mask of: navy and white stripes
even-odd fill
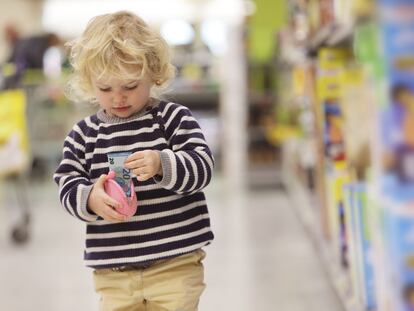
[[[103,268],[150,261],[174,256],[193,251],[211,242],[213,238],[205,197],[202,190],[211,180],[214,161],[199,125],[186,107],[172,103],[161,102],[127,119],[110,118],[102,110],[76,124],[64,142],[63,158],[54,176],[59,188],[60,200],[65,210],[71,215],[87,223],[85,258],[86,265],[95,268]],[[145,182],[140,182],[133,178],[139,204],[136,215],[127,221],[120,223],[110,223],[100,218],[87,208],[87,200],[93,184],[101,175],[109,172],[107,154],[111,152],[135,152],[148,149],[160,151],[164,176],[157,176]]]

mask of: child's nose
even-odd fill
[[[126,98],[125,94],[121,91],[118,91],[114,93],[113,98],[113,102],[116,103],[120,103],[124,102]]]

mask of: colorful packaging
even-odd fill
[[[26,117],[26,97],[24,92],[19,90],[12,90],[8,91],[4,91],[0,93],[0,175],[5,175],[22,171],[27,167],[29,157],[28,150],[28,137]]]
[[[375,279],[373,257],[372,229],[369,224],[366,186],[362,183],[354,184],[354,194],[351,214],[354,220],[355,226],[355,240],[358,264],[359,268],[359,280],[362,296],[363,307],[368,310],[372,310],[376,308],[375,285]]]
[[[348,183],[343,186],[345,215],[346,215],[345,222],[346,230],[348,238],[348,255],[353,295],[359,305],[362,305],[363,298],[362,297],[362,291],[363,293],[362,285],[360,281],[362,272],[361,271],[361,267],[359,263],[359,256],[357,244],[357,232],[356,215],[354,214],[355,194],[355,188],[353,183]]]
[[[376,1],[374,0],[352,0],[351,3],[352,8],[351,6],[352,15],[356,17],[360,17],[371,16],[375,11],[375,5]]]
[[[378,162],[380,170],[378,191],[379,195],[378,199],[383,205],[383,227],[378,227],[383,230],[382,241],[383,249],[380,254],[382,258],[382,265],[377,270],[385,270],[385,275],[380,277],[378,298],[385,294],[388,298],[379,300],[379,310],[408,311],[414,311],[414,210],[412,204],[414,197],[414,2],[409,0],[379,0],[379,18],[383,59],[385,64],[386,90],[385,105],[381,105],[381,109],[378,144],[378,150],[381,157]]]
[[[405,0],[381,0],[380,13],[381,28],[383,36],[383,49],[385,58],[386,70],[389,88],[388,91],[388,104],[382,113],[381,122],[381,143],[383,147],[383,161],[382,165],[385,173],[390,173],[396,175],[401,183],[414,183],[414,2]]]
[[[386,261],[390,264],[389,271],[390,274],[388,278],[389,281],[388,288],[392,295],[391,299],[394,311],[414,311],[414,212],[413,207],[405,203],[400,203],[390,200],[386,210],[386,233],[387,237],[386,242],[386,254],[388,258]]]
[[[339,265],[345,268],[348,267],[348,254],[347,233],[345,221],[344,197],[343,188],[345,184],[349,182],[349,177],[345,169],[343,162],[336,162],[334,168],[328,172],[326,177],[327,193],[327,209],[330,229],[331,243],[336,259]]]
[[[340,101],[339,100],[342,94],[343,89],[342,76],[345,69],[345,65],[348,58],[348,51],[343,49],[323,49],[319,51],[318,60],[318,97],[323,109],[324,135],[325,154],[328,160],[333,161],[343,161],[345,158],[345,151],[342,125],[343,120]]]

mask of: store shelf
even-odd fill
[[[367,193],[358,186],[363,183],[355,178],[348,168],[357,162],[366,165],[359,155],[351,154],[358,148],[352,144],[348,144],[344,148],[344,141],[356,143],[362,141],[360,135],[348,129],[362,121],[356,117],[362,115],[358,110],[358,105],[348,105],[349,102],[355,103],[355,97],[365,102],[364,97],[373,86],[364,75],[365,64],[379,63],[376,51],[377,23],[374,9],[368,10],[361,6],[358,11],[344,6],[338,12],[321,1],[316,1],[312,4],[301,1],[292,1],[290,23],[278,38],[280,42],[278,59],[283,69],[278,76],[280,82],[277,89],[284,96],[280,100],[303,132],[298,138],[292,137],[284,140],[282,147],[282,174],[286,189],[296,213],[314,244],[323,266],[340,301],[346,311],[366,311],[367,306],[374,307],[378,299],[378,289],[371,257],[374,250],[367,221],[367,211],[371,208],[365,200]],[[297,34],[305,33],[310,29],[315,30],[304,40],[297,40]],[[316,20],[308,13],[320,8],[320,20]],[[303,53],[305,59],[297,61],[289,56],[295,53]],[[348,161],[348,152],[351,165],[341,165],[345,154]],[[308,107],[311,117],[306,116],[307,110],[297,111],[297,107]],[[308,23],[307,28],[300,23],[294,22],[304,20]],[[308,186],[316,188],[317,194],[308,189]],[[340,110],[341,105],[349,108]],[[295,95],[295,100],[290,99]]]
[[[324,45],[326,41],[327,41],[334,31],[335,25],[331,24],[325,26],[318,30],[314,36],[309,40],[308,46],[308,50],[315,50],[319,48],[320,46]]]
[[[316,217],[316,211],[312,211],[312,207],[314,207],[313,199],[309,192],[294,175],[292,172],[288,174],[286,169],[283,178],[287,192],[294,208],[305,229],[309,234],[317,250],[323,265],[334,289],[343,305],[344,309],[347,311],[366,311],[355,299],[352,294],[351,280],[348,273],[345,272],[339,265],[335,264],[336,259],[333,251],[324,239],[320,230],[321,227]]]
[[[346,24],[338,25],[334,26],[334,29],[331,33],[326,42],[328,46],[333,46],[338,45],[344,42],[351,40],[353,35],[354,27],[354,23],[349,23],[351,24]]]
[[[308,55],[312,56],[317,54],[317,52],[321,47],[326,46],[334,47],[343,44],[347,42],[351,42],[353,36],[353,32],[355,25],[353,21],[347,24],[343,24],[333,23],[325,26],[318,31],[316,33],[308,42],[307,47]]]

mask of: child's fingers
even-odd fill
[[[102,218],[106,221],[113,223],[119,223],[124,221],[124,219],[121,220],[117,219],[105,214]]]
[[[137,175],[137,179],[140,181],[145,181],[152,177],[151,174],[139,174],[141,175]]]
[[[125,163],[125,167],[128,169],[135,169],[141,167],[145,165],[145,161],[144,159],[141,159],[137,160],[133,160],[129,162],[127,162]]]
[[[150,170],[150,168],[146,167],[143,167],[135,169],[132,171],[135,175],[139,176],[140,175],[148,174]]]
[[[123,206],[120,203],[105,193],[103,199],[105,204],[114,208],[120,208]]]
[[[106,216],[105,219],[111,221],[123,221],[127,218],[125,216],[117,212],[114,208],[109,205],[107,205],[104,212],[105,216]]]
[[[139,151],[137,152],[136,152],[129,156],[125,161],[125,163],[128,163],[132,161],[141,159],[145,157],[145,153],[143,151]]]
[[[95,184],[100,188],[103,188],[106,180],[107,179],[107,175],[106,174],[102,174],[98,179]]]

